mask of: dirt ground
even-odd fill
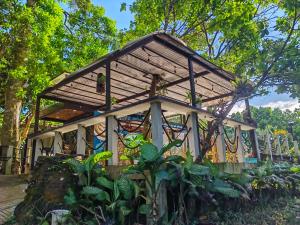
[[[27,186],[27,177],[25,176],[0,175],[0,224],[3,224],[6,220],[8,218],[12,215],[14,209],[17,204],[22,201],[25,195],[25,190]]]

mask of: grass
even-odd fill
[[[300,224],[300,199],[294,198],[295,197],[285,196],[287,197],[282,197],[269,202],[265,202],[261,204],[256,205],[252,207],[250,206],[245,209],[238,211],[222,211],[223,215],[221,219],[220,217],[214,222],[218,225],[295,225]]]

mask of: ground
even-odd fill
[[[26,178],[25,176],[12,176],[0,175],[0,224],[2,224],[11,216],[14,209],[17,204],[22,201],[25,195],[25,190],[27,185]]]
[[[241,209],[240,211],[224,211],[224,216],[222,220],[220,220],[215,224],[220,225],[279,225],[300,225],[300,198],[288,196],[280,197],[281,198],[272,199],[272,201],[268,201],[260,204],[258,204],[254,207],[250,206],[245,209]]]

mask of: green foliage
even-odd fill
[[[294,112],[293,112],[289,110],[284,111],[277,108],[273,109],[269,107],[261,107],[257,108],[255,107],[251,107],[251,113],[253,118],[257,124],[258,128],[261,130],[269,129],[273,132],[276,130],[289,130],[289,125],[291,121],[293,123],[292,127],[293,127],[294,138],[300,140],[300,110],[295,108]],[[232,113],[232,117],[238,120],[243,121],[243,113],[238,112],[233,114]]]
[[[128,8],[125,2],[121,6],[121,11],[130,10],[134,17],[130,24],[130,29],[121,31],[119,36],[122,44],[153,32],[162,30],[184,40],[191,48],[197,51],[204,57],[225,69],[241,76],[237,77],[236,83],[242,84],[238,89],[238,95],[267,94],[270,87],[275,87],[278,93],[288,93],[294,98],[300,97],[300,82],[299,73],[300,69],[299,38],[299,26],[300,20],[299,13],[300,7],[297,1],[279,1],[275,0],[259,1],[248,0],[244,1],[202,0],[198,1],[190,0],[181,1],[147,0],[135,0]],[[255,88],[251,87],[248,82],[241,82],[250,80]]]
[[[198,223],[202,214],[211,212],[211,210],[221,211],[226,204],[241,205],[245,202],[256,202],[258,198],[264,201],[271,196],[295,193],[299,187],[300,181],[299,166],[288,163],[276,163],[266,162],[251,170],[246,170],[241,174],[228,174],[219,170],[217,166],[207,160],[200,164],[194,162],[192,155],[188,152],[185,158],[178,156],[165,156],[170,149],[182,142],[176,141],[159,149],[151,143],[146,143],[141,146],[139,152],[133,156],[136,164],[128,166],[120,176],[113,179],[103,171],[100,174],[98,166],[85,166],[93,161],[97,165],[97,159],[107,159],[107,152],[97,156],[93,155],[81,162],[74,160],[67,161],[76,174],[83,173],[87,179],[88,169],[91,175],[90,183],[79,182],[78,190],[70,190],[65,197],[65,201],[72,211],[73,220],[92,221],[96,218],[101,223],[109,222],[109,224],[133,224],[134,222],[143,223],[147,217],[153,225],[168,224],[189,224]],[[158,208],[158,196],[163,187],[171,197],[172,205],[169,209],[169,218],[165,215],[160,214]],[[135,177],[143,177],[143,183],[133,179]],[[194,204],[199,204],[200,208],[188,207]],[[88,222],[93,225],[97,222]]]

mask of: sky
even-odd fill
[[[128,9],[127,11],[120,12],[120,7],[123,2],[126,2],[128,8],[133,1],[134,0],[94,0],[93,2],[98,5],[100,5],[104,7],[106,11],[106,15],[112,19],[116,21],[116,26],[117,24],[118,29],[124,29],[129,28],[130,23],[134,18]],[[277,107],[283,110],[290,109],[288,110],[293,110],[296,108],[300,107],[298,100],[290,98],[288,94],[276,94],[272,89],[270,94],[265,96],[256,97],[250,100],[250,104],[257,107],[268,107],[275,108]],[[236,104],[231,113],[244,110],[245,106],[242,102]]]

